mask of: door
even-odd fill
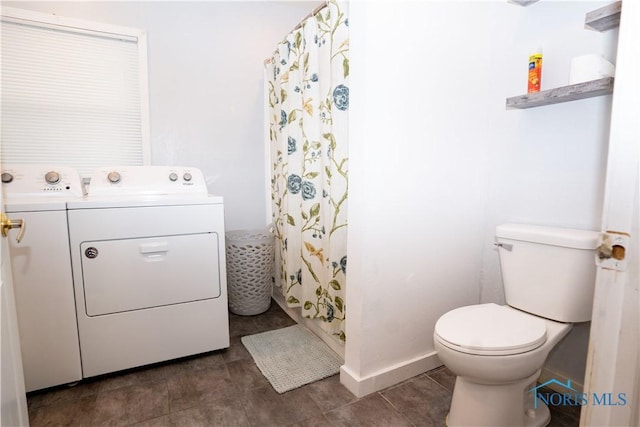
[[[221,297],[221,290],[218,263],[218,239],[216,233],[197,233],[185,235],[91,241],[82,242],[80,246],[82,274],[84,287],[85,309],[87,316],[97,316],[190,302]]]
[[[5,238],[0,238],[0,333],[1,337],[0,348],[1,365],[0,372],[0,398],[1,402],[0,415],[0,426],[25,426],[29,424],[28,419],[27,406],[21,356],[13,286],[7,239],[15,237],[15,230]],[[0,207],[4,206],[2,200],[2,193],[0,190]]]
[[[585,391],[590,400],[588,405],[582,407],[581,426],[625,426],[640,425],[639,404],[640,349],[639,340],[640,329],[639,260],[639,161],[640,127],[637,122],[640,115],[640,49],[640,2],[624,0],[620,23],[615,83],[613,98],[606,187],[602,231],[606,239],[599,251],[600,258],[596,286],[585,381]]]

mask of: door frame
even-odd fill
[[[638,122],[640,115],[640,49],[640,3],[634,0],[623,1],[619,34],[615,83],[613,96],[604,207],[601,231],[625,249],[623,260],[606,259],[599,261],[585,377],[585,392],[589,398],[589,404],[582,407],[580,426],[592,426],[639,425],[640,374],[639,319],[640,298],[638,288],[639,278],[638,267],[640,255],[638,248],[639,236],[639,204],[640,126]],[[609,404],[603,404],[602,396],[611,392]],[[595,393],[600,397],[600,402],[593,398]]]

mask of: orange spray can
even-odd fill
[[[527,93],[533,93],[540,92],[541,85],[542,69],[542,49],[537,49],[529,56],[528,69],[528,82]]]

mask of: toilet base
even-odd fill
[[[446,419],[446,425],[450,427],[465,426],[490,426],[494,427],[505,426],[513,427],[517,426],[536,427],[546,426],[550,421],[550,412],[546,405],[538,399],[535,409],[533,397],[529,390],[534,387],[540,371],[524,379],[509,384],[482,384],[463,377],[457,377],[454,390],[450,411]]]
[[[541,399],[537,398],[538,403],[536,408],[531,408],[527,410],[525,418],[525,427],[542,427],[546,426],[550,423],[551,419],[550,411],[547,406]]]

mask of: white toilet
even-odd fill
[[[496,227],[496,238],[507,305],[503,306],[491,303],[460,307],[445,314],[435,323],[434,342],[440,360],[457,376],[447,426],[544,426],[550,422],[549,410],[540,399],[535,406],[531,391],[535,384],[545,360],[550,352],[572,328],[572,323],[589,321],[591,317],[596,270],[594,257],[599,237],[599,232],[518,224],[506,224]]]

